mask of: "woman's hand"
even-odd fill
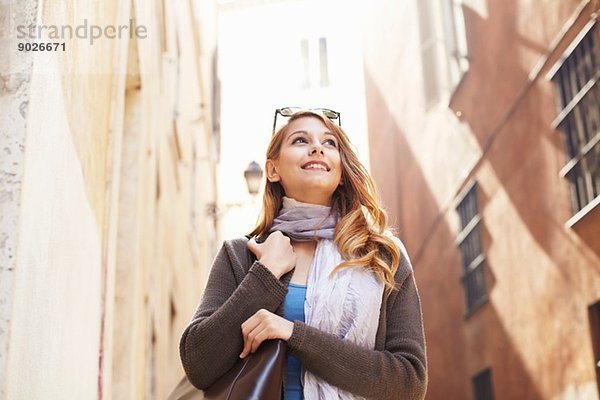
[[[241,325],[244,342],[244,346],[239,358],[244,358],[249,354],[255,352],[263,341],[269,339],[282,339],[286,341],[291,337],[293,331],[294,323],[264,309],[261,309],[248,319]]]
[[[279,231],[275,231],[269,235],[267,239],[263,243],[259,244],[252,237],[247,243],[247,247],[255,254],[257,259],[279,279],[280,277],[294,268],[296,264],[296,256],[290,241],[289,237],[285,236]]]

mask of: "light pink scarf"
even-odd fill
[[[302,203],[284,196],[282,209],[271,231],[279,230],[295,240],[306,240],[319,239],[309,271],[307,286],[307,295],[304,307],[306,324],[368,349],[374,349],[384,285],[372,272],[363,267],[346,267],[339,270],[330,278],[330,274],[336,266],[344,261],[332,239],[336,220],[330,213],[330,207]],[[314,400],[343,399],[362,399],[357,396],[329,384],[306,369],[302,375],[304,398]]]

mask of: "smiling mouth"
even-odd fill
[[[330,171],[330,168],[329,168],[321,163],[317,163],[313,162],[311,163],[307,163],[304,167],[303,165],[302,169],[307,170],[312,170],[328,172]]]

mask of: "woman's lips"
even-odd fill
[[[327,163],[320,161],[313,160],[306,163],[302,166],[302,169],[311,170],[316,170],[327,171],[327,173],[330,169]]]

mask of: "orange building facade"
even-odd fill
[[[599,399],[600,343],[600,134],[600,1],[447,0],[434,2],[386,0],[372,3],[366,13],[364,57],[371,168],[391,218],[411,256],[421,296],[428,349],[429,379],[428,399]]]

